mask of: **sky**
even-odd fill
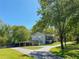
[[[12,25],[21,25],[25,26],[29,29],[31,29],[34,24],[35,24],[38,19],[39,21],[39,16],[37,14],[37,10],[39,9],[39,5],[38,0],[0,0],[0,19],[7,24]]]

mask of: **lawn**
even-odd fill
[[[65,59],[79,59],[79,44],[71,44],[73,45],[69,45],[65,48],[64,52],[62,52],[60,47],[54,48],[53,47],[50,51],[56,55],[63,57]],[[63,53],[63,54],[62,55],[62,53]]]
[[[43,47],[35,46],[26,46],[28,47],[23,47],[27,49],[34,50],[41,49]]]
[[[24,55],[14,50],[7,48],[5,49],[0,49],[0,59],[33,59],[33,58],[26,55]]]
[[[43,46],[54,46],[60,44],[60,42],[55,42],[51,44],[47,44]]]
[[[61,44],[60,42],[55,42],[51,44],[46,44],[42,46],[55,46]],[[72,41],[73,44],[75,41]],[[68,43],[68,42],[67,41],[67,43]],[[64,42],[64,44],[65,44],[65,43]]]

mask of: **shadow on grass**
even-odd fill
[[[23,57],[27,57],[27,59],[34,59],[34,57],[33,56],[29,56],[29,55],[24,54],[20,56]]]
[[[21,56],[25,56],[30,57],[29,55],[24,54]]]
[[[51,52],[58,56],[60,56],[66,59],[79,59],[79,48],[67,48],[62,51],[61,50],[57,51],[56,51]]]

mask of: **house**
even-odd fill
[[[37,33],[32,34],[32,40],[34,43],[35,45],[35,43],[40,45],[43,44],[49,44],[53,42],[54,41],[53,36],[49,34],[44,34],[39,32],[35,32]]]

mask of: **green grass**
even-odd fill
[[[27,49],[34,50],[41,49],[43,47],[35,46],[26,46],[28,47],[23,47]]]
[[[40,45],[43,46],[52,46],[60,44],[60,42],[55,42],[51,44]]]
[[[24,55],[14,50],[6,48],[7,49],[0,49],[0,59],[33,59],[33,58],[26,55]]]
[[[55,54],[64,58],[65,59],[79,59],[79,44],[71,44],[73,45],[68,45],[63,52],[62,52],[60,47],[54,48],[53,47],[50,51]]]
[[[47,44],[43,46],[54,46],[62,43],[59,42],[55,42],[51,44]],[[75,42],[73,41],[72,41],[73,43]],[[64,44],[65,44],[65,43],[64,42]]]

